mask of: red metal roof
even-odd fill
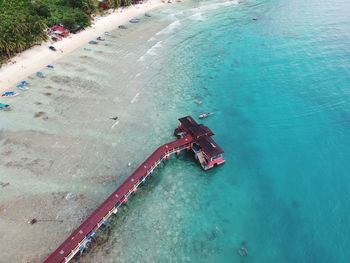
[[[213,136],[214,134],[208,127],[201,124],[198,124],[191,116],[187,116],[185,117],[179,119],[179,120],[182,125],[183,129],[189,133],[196,139],[198,139],[203,136]]]
[[[179,120],[182,125],[186,128],[188,128],[194,125],[197,125],[197,123],[191,116],[188,116],[184,117],[179,119]]]
[[[204,137],[200,137],[197,141],[201,148],[206,154],[209,158],[215,157],[220,154],[224,153],[224,152],[212,138],[207,136],[202,136]]]
[[[198,139],[203,136],[213,136],[214,134],[208,127],[201,124],[197,125],[195,125],[190,127],[189,130],[190,134],[196,139]]]
[[[54,25],[56,26],[53,26],[49,29],[55,34],[60,35],[64,37],[67,37],[69,34],[69,30],[64,27],[59,25]]]
[[[108,3],[104,1],[100,1],[99,6],[100,8],[105,10],[109,9],[109,7]]]
[[[63,33],[64,32],[68,32],[68,30],[64,27],[59,25],[55,25],[56,26],[52,26],[50,29],[54,31],[58,31]]]

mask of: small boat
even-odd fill
[[[5,92],[0,96],[5,97],[14,97],[19,95],[19,93],[12,91],[7,91],[9,92]]]
[[[0,103],[0,110],[9,110],[10,109],[10,105],[6,104]]]
[[[28,87],[27,86],[22,84],[18,84],[16,87],[21,90],[24,91],[28,90]]]
[[[213,114],[211,113],[204,113],[200,115],[199,114],[199,119],[203,119],[208,117]]]
[[[45,76],[43,72],[40,71],[36,73],[36,76],[40,78],[45,78]]]
[[[105,38],[103,38],[100,36],[96,38],[98,39],[97,40],[101,41],[105,41]]]
[[[48,67],[46,68],[53,69],[54,69],[54,65],[50,64],[46,66]]]
[[[53,51],[57,51],[57,49],[53,46],[49,46],[49,49]]]
[[[94,40],[90,40],[92,41],[89,41],[89,44],[95,45],[99,43],[98,42]]]
[[[139,23],[141,20],[138,18],[134,18],[129,21],[131,23]]]
[[[21,81],[16,87],[26,86],[29,85],[29,82],[25,80],[23,81]]]

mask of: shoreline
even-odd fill
[[[8,90],[22,80],[33,74],[48,65],[58,60],[73,51],[86,44],[90,41],[100,36],[107,31],[111,31],[135,17],[146,14],[146,12],[162,6],[164,3],[159,0],[151,0],[145,3],[136,5],[125,8],[116,9],[115,11],[110,11],[109,15],[96,17],[91,26],[83,31],[76,34],[70,34],[70,36],[52,44],[50,41],[41,44],[28,49],[10,59],[17,62],[14,64],[9,63],[0,67],[0,91],[4,91]],[[48,48],[51,44],[56,47],[57,51],[53,52]]]
[[[177,19],[160,11],[159,16],[166,19],[149,19],[141,17],[143,21],[129,30],[111,30],[111,37],[106,37],[106,45],[91,46],[92,52],[79,48],[54,62],[55,70],[45,70],[47,77],[42,79],[34,77],[28,91],[23,91],[15,98],[3,98],[1,102],[10,102],[12,110],[1,113],[0,160],[1,191],[0,213],[1,217],[0,228],[3,237],[0,242],[3,248],[2,260],[8,262],[41,262],[63,242],[81,222],[103,202],[144,159],[157,145],[167,141],[172,133],[165,132],[173,128],[172,123],[163,120],[176,119],[177,113],[170,117],[168,113],[158,116],[158,111],[165,112],[169,110],[168,105],[159,105],[155,108],[156,102],[165,96],[166,90],[159,93],[160,78],[155,84],[153,77],[164,65],[162,53],[167,51],[160,48],[154,55],[149,55],[143,63],[138,62],[139,57],[147,53],[156,41],[161,41],[169,37],[172,31],[161,35],[156,34],[166,28]],[[150,123],[162,124],[161,129],[150,127]],[[119,124],[109,118],[118,116]],[[29,224],[34,218],[39,223]],[[171,5],[164,9],[177,9]],[[147,42],[151,37],[155,38],[154,42]],[[135,63],[139,65],[135,71]],[[87,41],[91,40],[90,34]]]

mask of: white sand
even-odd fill
[[[9,64],[5,65],[0,68],[0,91],[8,90],[10,86],[13,86],[28,76],[36,72],[67,54],[82,46],[97,37],[102,35],[105,31],[110,31],[127,22],[132,18],[142,15],[147,12],[164,4],[159,0],[149,0],[146,3],[129,7],[124,9],[119,9],[106,16],[96,18],[91,27],[77,34],[72,34],[67,38],[53,44],[57,50],[56,52],[49,50],[50,42],[45,43],[40,46],[36,46],[27,50],[11,59],[17,62],[14,64]]]

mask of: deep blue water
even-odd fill
[[[139,217],[120,220],[117,224],[123,224],[126,229],[116,229],[117,237],[113,238],[115,255],[120,255],[120,235],[132,235],[125,243],[134,245],[123,247],[122,256],[127,260],[160,262],[350,262],[350,98],[350,2],[339,0],[318,1],[314,0],[268,0],[262,1],[242,1],[237,4],[197,10],[202,19],[189,19],[186,11],[176,16],[182,25],[161,43],[166,50],[162,61],[168,69],[153,80],[155,85],[160,82],[170,93],[167,103],[177,104],[166,113],[175,125],[174,118],[187,114],[197,115],[208,110],[216,113],[203,122],[216,132],[215,139],[224,149],[227,162],[224,166],[205,173],[188,157],[170,162],[158,174],[145,193],[135,201],[133,210],[141,210]],[[244,243],[250,255],[243,258],[238,255],[237,250]],[[198,2],[189,4],[193,8],[210,2]]]

